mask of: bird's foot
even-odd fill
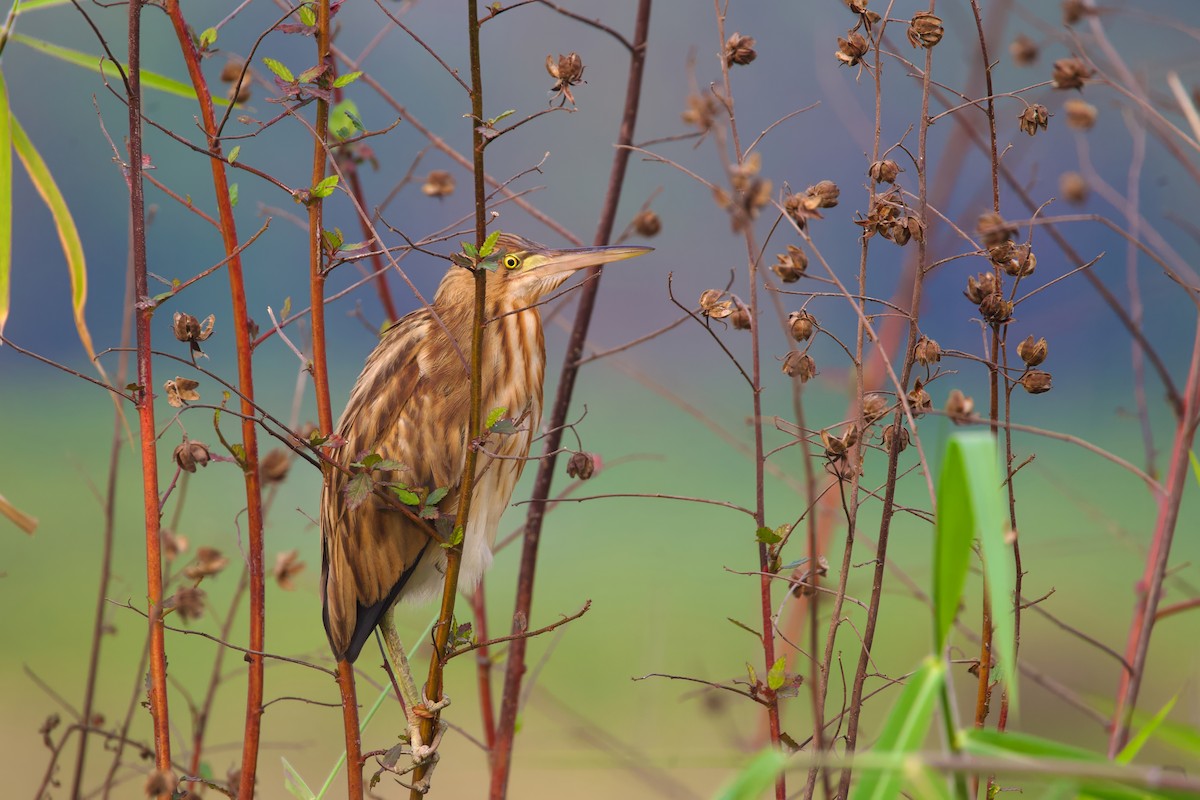
[[[409,716],[409,733],[413,764],[418,765],[428,762],[436,763],[437,757],[436,753],[447,726],[445,722],[437,718],[432,740],[428,744],[424,743],[421,731],[421,720],[433,718],[443,709],[451,704],[448,695],[437,701],[432,701],[423,692],[422,703],[411,710]]]

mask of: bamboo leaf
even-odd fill
[[[1,71],[0,74],[0,334],[2,334],[10,309],[12,242],[12,153],[11,116],[6,85]]]
[[[758,800],[772,785],[786,764],[787,756],[779,750],[765,749],[757,754],[716,796],[716,800]]]
[[[20,0],[17,4],[16,11],[18,15],[31,11],[57,6],[70,4],[71,0]]]
[[[119,71],[116,64],[106,58],[75,50],[21,34],[13,33],[10,37],[12,41],[20,43],[66,62],[98,73],[112,81],[120,81],[121,70],[128,74],[128,66],[121,63]],[[191,85],[142,69],[141,74],[141,87],[159,91],[194,100],[197,95]],[[230,101],[225,98],[213,95],[211,99],[214,104],[220,106],[228,106]]]
[[[861,768],[861,779],[851,793],[852,800],[891,800],[899,796],[909,757],[920,749],[928,732],[934,708],[938,701],[945,676],[945,664],[940,660],[931,657],[910,677],[887,718],[882,733],[870,752],[876,755],[888,757],[881,768]]]
[[[1115,759],[1116,763],[1130,764],[1143,747],[1161,726],[1167,716],[1174,707],[1178,697],[1176,696],[1170,699],[1146,724],[1142,726],[1117,755]]]

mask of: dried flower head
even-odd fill
[[[726,66],[751,64],[756,58],[758,54],[754,48],[756,41],[753,37],[744,36],[736,32],[729,37],[725,44],[724,53]]]
[[[913,47],[932,48],[942,40],[944,33],[944,28],[941,18],[929,12],[917,12],[912,16],[907,33],[908,40]]]
[[[584,452],[577,452],[572,454],[571,458],[568,460],[567,469],[568,476],[582,481],[587,480],[594,474],[596,467],[596,458],[593,454]]]
[[[1053,66],[1052,83],[1056,89],[1081,89],[1085,81],[1094,74],[1081,59],[1072,57],[1057,60]]]
[[[917,216],[906,214],[895,219],[891,223],[880,230],[882,236],[900,246],[904,246],[912,239],[923,243],[925,236],[925,225]]]
[[[215,315],[209,315],[202,324],[195,316],[181,312],[175,312],[173,316],[172,331],[177,341],[189,343],[192,354],[206,355],[202,352],[199,343],[207,340],[212,335],[215,323]]]
[[[907,428],[901,426],[899,429],[899,436],[897,441],[896,450],[897,454],[904,451],[910,442],[910,434]],[[890,453],[897,428],[893,425],[889,425],[883,429],[883,440],[884,446]]]
[[[837,206],[840,195],[840,189],[833,181],[823,180],[807,188],[805,193],[806,203],[811,209],[822,208],[831,208]]]
[[[456,181],[452,173],[446,170],[436,169],[430,171],[421,187],[421,192],[427,196],[439,198],[449,196],[455,191]]]
[[[279,588],[288,591],[294,589],[293,578],[305,569],[305,563],[299,559],[299,552],[297,548],[286,552],[280,552],[277,556],[273,570],[273,575]]]
[[[662,226],[660,217],[651,209],[645,209],[637,214],[634,218],[632,224],[634,229],[640,236],[647,237],[652,237],[661,232]]]
[[[1024,34],[1020,34],[1014,38],[1009,47],[1010,56],[1016,65],[1024,67],[1030,66],[1035,63],[1039,55],[1039,47],[1034,41]]]
[[[894,183],[898,175],[902,170],[894,160],[888,159],[872,162],[868,170],[868,176],[877,183]]]
[[[814,360],[806,353],[792,349],[784,358],[781,369],[783,373],[791,377],[800,379],[802,383],[807,381],[817,374]]]
[[[259,465],[259,470],[262,481],[265,485],[279,483],[286,479],[291,465],[291,457],[289,451],[282,448],[274,448],[261,458]]]
[[[1082,204],[1086,202],[1090,193],[1090,188],[1085,178],[1079,172],[1069,171],[1063,173],[1059,179],[1059,192],[1064,199],[1073,204]]]
[[[817,320],[810,314],[806,311],[794,311],[789,314],[788,319],[789,330],[793,338],[797,341],[805,341],[812,337],[814,331],[818,326]]]
[[[863,238],[868,239],[878,233],[886,238],[890,238],[894,227],[907,209],[898,190],[894,187],[888,191],[875,196],[868,214],[864,217],[855,219],[855,223],[863,228]]]
[[[973,399],[967,396],[959,389],[954,389],[950,392],[945,409],[947,415],[953,423],[959,425],[968,423],[974,416],[974,404]]]
[[[1096,107],[1081,98],[1070,98],[1063,102],[1067,125],[1073,129],[1086,131],[1093,127],[1097,119],[1098,112]]]
[[[1016,228],[1005,221],[999,213],[992,211],[981,214],[977,221],[976,229],[984,247],[992,247],[1016,236]]]
[[[752,319],[749,308],[743,304],[737,303],[732,314],[729,318],[730,323],[735,330],[749,330],[752,325]]]
[[[989,258],[993,264],[1000,268],[1007,274],[1014,277],[1026,277],[1032,274],[1036,268],[1037,262],[1036,255],[1032,252],[1031,245],[1027,243],[1018,245],[1009,239],[1002,243],[989,248],[988,252]]]
[[[184,574],[189,578],[194,580],[215,575],[219,573],[228,565],[229,561],[217,548],[202,546],[197,549],[193,562],[184,570]]]
[[[861,60],[869,51],[870,47],[867,41],[860,33],[850,31],[845,38],[838,37],[838,49],[834,56],[844,65],[851,66],[858,65]]]
[[[1010,301],[1006,300],[1001,293],[997,292],[986,296],[979,305],[980,314],[986,322],[994,326],[1002,325],[1010,321],[1015,305]]]
[[[914,358],[917,363],[924,366],[940,362],[942,354],[942,350],[936,341],[924,335],[922,335],[915,344],[914,349]]]
[[[847,451],[858,442],[858,431],[856,426],[852,424],[845,428],[841,437],[835,437],[827,430],[821,430],[820,435],[826,456],[831,459],[838,460],[844,457]]]
[[[204,614],[206,596],[205,591],[197,587],[180,587],[170,599],[164,603],[165,607],[175,609],[184,622],[190,622],[199,619]]]
[[[1084,0],[1062,0],[1061,7],[1063,25],[1072,26],[1081,20],[1085,17],[1095,13],[1094,9],[1090,7]]]
[[[986,297],[999,291],[999,283],[995,274],[991,272],[984,272],[968,278],[968,285],[965,294],[970,301],[976,304],[981,303]]]
[[[697,128],[701,133],[705,133],[713,126],[718,110],[718,105],[715,99],[709,94],[692,94],[687,97],[687,108],[681,115],[682,121],[686,124]]]
[[[699,304],[701,314],[713,319],[723,319],[733,314],[733,301],[729,299],[723,299],[726,293],[721,290],[711,289],[703,292],[700,297]]]
[[[189,545],[189,541],[185,535],[176,533],[165,527],[160,529],[160,538],[163,557],[170,563],[181,554],[187,552]]]
[[[552,55],[547,55],[545,64],[547,72],[555,81],[551,89],[552,98],[557,97],[561,98],[560,106],[569,101],[574,107],[575,101],[570,87],[583,83],[582,76],[585,68],[578,53],[572,52],[566,55],[559,54],[557,62]]]
[[[1043,337],[1035,341],[1033,335],[1029,335],[1025,340],[1018,344],[1017,351],[1018,355],[1027,366],[1032,367],[1038,366],[1044,362],[1048,354],[1048,347],[1047,340]]]
[[[1019,115],[1019,126],[1021,131],[1033,137],[1040,130],[1044,130],[1048,128],[1048,120],[1050,116],[1046,107],[1040,104],[1034,104],[1025,108],[1023,112]]]
[[[168,404],[174,407],[181,407],[190,401],[198,401],[200,396],[197,390],[199,384],[196,380],[178,377],[172,380],[167,380],[164,384]]]
[[[1040,370],[1032,369],[1025,372],[1019,381],[1022,387],[1030,394],[1040,394],[1049,391],[1052,387],[1052,379],[1050,373]]]
[[[808,257],[801,248],[788,244],[786,253],[781,253],[776,255],[777,262],[771,268],[783,283],[793,283],[799,280],[805,273],[808,263]]]
[[[908,392],[907,396],[911,409],[913,417],[919,417],[932,408],[932,402],[931,397],[920,378],[916,378],[914,384],[914,388]]]
[[[882,418],[888,411],[891,405],[888,396],[877,393],[864,395],[861,410],[864,422],[869,425]]]
[[[761,209],[771,201],[772,182],[760,176],[761,160],[759,153],[754,152],[733,170],[730,179],[734,194],[732,198],[719,188],[716,197],[718,204],[730,212],[732,229],[736,233],[743,231],[758,214]]]
[[[210,451],[204,443],[185,438],[183,442],[174,449],[173,458],[179,468],[186,472],[195,473],[197,467],[205,467],[211,458]]]

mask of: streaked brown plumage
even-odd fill
[[[386,331],[355,384],[336,432],[346,440],[336,456],[348,465],[370,452],[400,463],[406,468],[376,476],[416,487],[451,489],[438,506],[444,513],[454,513],[469,441],[470,383],[464,358],[469,358],[475,281],[470,271],[453,266],[443,278],[431,307],[410,313]],[[510,458],[479,457],[470,515],[465,533],[460,587],[472,588],[489,564],[500,517],[509,502],[541,420],[545,352],[540,316],[535,304],[578,269],[640,255],[650,248],[624,247],[553,250],[510,234],[501,234],[496,248],[504,252],[497,270],[488,275],[483,357],[483,414],[502,406],[516,423],[517,433],[491,437],[486,449]],[[323,493],[321,515],[323,542],[322,592],[324,621],[334,655],[353,662],[383,615],[397,599],[428,600],[440,594],[446,551],[427,535],[425,527],[373,497],[351,510],[345,500],[346,474],[332,470]]]

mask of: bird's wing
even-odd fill
[[[446,380],[445,365],[428,363],[423,357],[432,338],[441,338],[428,318],[394,327],[369,359],[353,391],[338,431],[346,440],[339,457],[348,465],[370,452],[404,465],[403,469],[375,472],[376,480],[399,481],[415,488],[456,487],[461,477],[465,438],[451,432],[458,415],[454,410],[460,403],[463,380]],[[391,606],[429,549],[434,546],[425,526],[373,496],[351,509],[345,490],[350,478],[336,469],[328,476],[322,508],[323,552],[322,584],[325,624],[334,654],[353,661],[385,611]]]

